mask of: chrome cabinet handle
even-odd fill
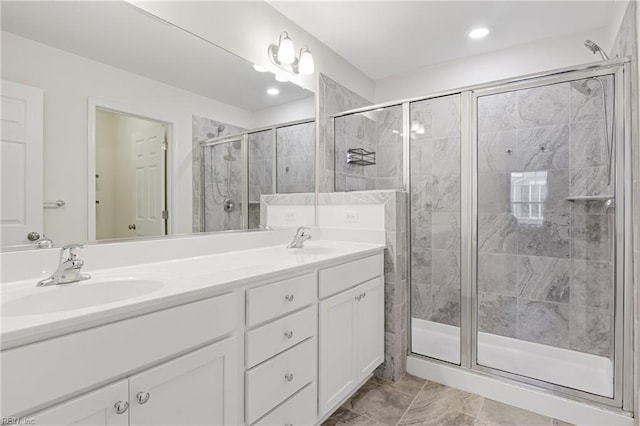
[[[114,407],[117,414],[123,414],[127,411],[129,407],[129,403],[125,401],[119,401],[115,403]]]
[[[27,235],[27,239],[32,242],[38,241],[40,239],[40,235],[38,232],[32,231],[34,232],[29,232]]]
[[[150,396],[149,392],[138,392],[136,396],[137,402],[140,404],[144,404],[149,400]]]
[[[362,297],[361,294],[356,296],[355,295],[355,300],[358,301],[360,301]]]
[[[284,377],[286,381],[290,382],[293,381],[294,376],[293,373],[286,373]]]
[[[292,302],[294,299],[294,295],[292,294],[288,294],[285,296],[285,300],[289,301],[287,302]]]
[[[361,296],[363,297],[361,298],[364,298],[366,297],[366,292],[364,294],[363,292]]]
[[[291,339],[293,336],[293,331],[285,331],[284,334],[285,337],[289,339]]]
[[[131,230],[136,230],[136,226],[135,223],[133,224],[128,225],[128,229]]]

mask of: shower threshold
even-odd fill
[[[604,357],[487,333],[479,332],[477,364],[508,372],[608,397],[613,397],[613,364],[610,359]],[[460,360],[460,327],[412,318],[412,352],[441,360],[459,364]]]

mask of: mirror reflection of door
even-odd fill
[[[106,239],[141,236],[145,237],[152,236],[166,235],[168,213],[166,209],[166,170],[167,138],[170,133],[170,125],[166,123],[103,109],[96,109],[96,239]]]

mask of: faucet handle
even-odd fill
[[[304,236],[308,234],[305,234],[305,231],[309,230],[309,228],[304,226],[299,226],[296,232],[297,237],[298,236]]]
[[[62,247],[60,254],[60,263],[73,260],[77,260],[80,250],[87,247],[85,244],[70,244]]]

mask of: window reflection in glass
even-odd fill
[[[547,171],[535,171],[533,172],[515,172],[511,173],[511,201],[513,214],[519,222],[524,223],[541,225],[544,218],[544,203],[547,193]]]

